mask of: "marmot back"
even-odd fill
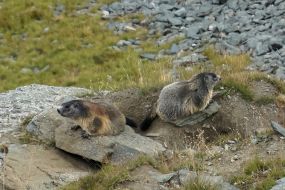
[[[124,130],[126,123],[126,119],[124,115],[119,111],[119,109],[112,104],[102,100],[97,100],[92,102],[85,100],[73,100],[62,104],[61,108],[58,109],[58,113],[64,117],[67,117],[73,120],[85,131],[90,135],[94,136],[101,135],[117,135]]]
[[[201,111],[206,108],[210,101],[212,97],[213,91],[214,86],[217,84],[220,79],[220,77],[214,73],[205,72],[194,76],[190,80],[175,82],[168,85],[163,88],[160,93],[157,103],[156,110],[156,114],[164,121],[168,122],[175,121],[178,119],[184,118],[196,112]],[[141,125],[141,129],[145,130],[149,127],[150,123],[154,118],[153,119],[147,118]]]

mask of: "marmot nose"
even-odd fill
[[[61,111],[58,107],[57,111],[60,115],[61,113]]]

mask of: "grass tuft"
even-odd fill
[[[98,172],[86,177],[81,178],[79,181],[70,183],[70,184],[62,188],[62,190],[76,190],[80,189],[89,190],[95,190],[93,189],[99,190],[114,189],[116,185],[120,183],[129,179],[130,179],[130,177],[127,169],[122,167],[123,166],[118,166],[106,165]]]
[[[252,160],[248,161],[245,165],[243,169],[243,173],[240,175],[234,176],[231,181],[231,182],[236,184],[242,189],[251,189],[266,190],[271,188],[275,183],[275,181],[285,176],[285,160],[283,157],[279,156],[277,157],[265,160],[261,160],[260,158],[256,157]]]
[[[276,98],[273,96],[265,96],[261,97],[257,99],[256,98],[254,102],[258,105],[265,105],[270,104],[275,102]]]
[[[189,181],[183,188],[183,190],[218,190],[220,189],[220,185],[211,183],[211,182],[203,180],[198,177],[197,177],[194,179]]]
[[[218,73],[222,76],[222,80],[221,85],[222,85],[230,89],[233,89],[241,94],[244,99],[251,101],[255,100],[256,104],[266,104],[274,102],[275,98],[271,97],[264,97],[256,99],[254,93],[251,89],[250,84],[254,81],[258,81],[263,80],[271,84],[281,93],[285,93],[285,85],[284,81],[278,79],[270,76],[264,73],[254,71],[247,71],[246,68],[250,63],[250,58],[248,54],[232,55],[225,55],[217,53],[212,46],[206,48],[203,55],[207,56],[210,61],[213,65],[212,69]]]

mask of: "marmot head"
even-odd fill
[[[212,90],[217,83],[221,80],[221,77],[218,75],[214,73],[208,72],[204,72],[199,74],[198,73],[197,78],[200,78],[201,79],[203,84],[206,85],[206,86],[208,90]]]
[[[83,101],[81,100],[71,100],[73,101],[66,102],[62,104],[60,108],[57,109],[58,112],[61,116],[66,117],[73,119],[76,119],[82,117],[87,117],[88,115],[88,107],[85,106]]]

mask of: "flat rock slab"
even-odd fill
[[[55,134],[55,128],[59,126],[64,124],[67,125],[74,125],[71,120],[65,118],[58,114],[56,108],[53,108],[45,110],[44,111],[34,117],[29,123],[26,128],[27,132],[28,132],[35,136],[39,139],[49,144],[54,144]]]
[[[86,138],[82,138],[81,133],[82,133],[81,129],[75,131],[70,129],[70,126],[66,125],[62,125],[55,129],[55,141],[56,147],[70,153],[79,155],[86,158],[103,163],[111,161],[115,164],[123,162],[134,157],[139,154],[155,155],[165,150],[165,148],[159,143],[147,137],[142,136],[134,132],[133,128],[126,126],[125,130],[120,134],[116,136],[102,136]]]
[[[51,148],[47,149],[40,145],[32,145],[11,144],[9,147],[9,152],[4,159],[4,163],[0,169],[0,189],[4,188],[6,190],[14,189],[17,190],[46,190],[57,189],[61,186],[87,175],[92,169],[87,163],[80,160],[72,157],[68,154],[58,150]]]
[[[271,121],[271,125],[274,130],[283,136],[285,136],[285,128],[283,127],[279,124],[277,122]]]
[[[200,112],[195,113],[191,115],[190,116],[183,119],[178,120],[172,123],[174,124],[178,127],[189,126],[197,124],[203,121],[212,115],[218,112],[218,111],[221,106],[216,102],[211,102],[208,107],[204,110]]]

